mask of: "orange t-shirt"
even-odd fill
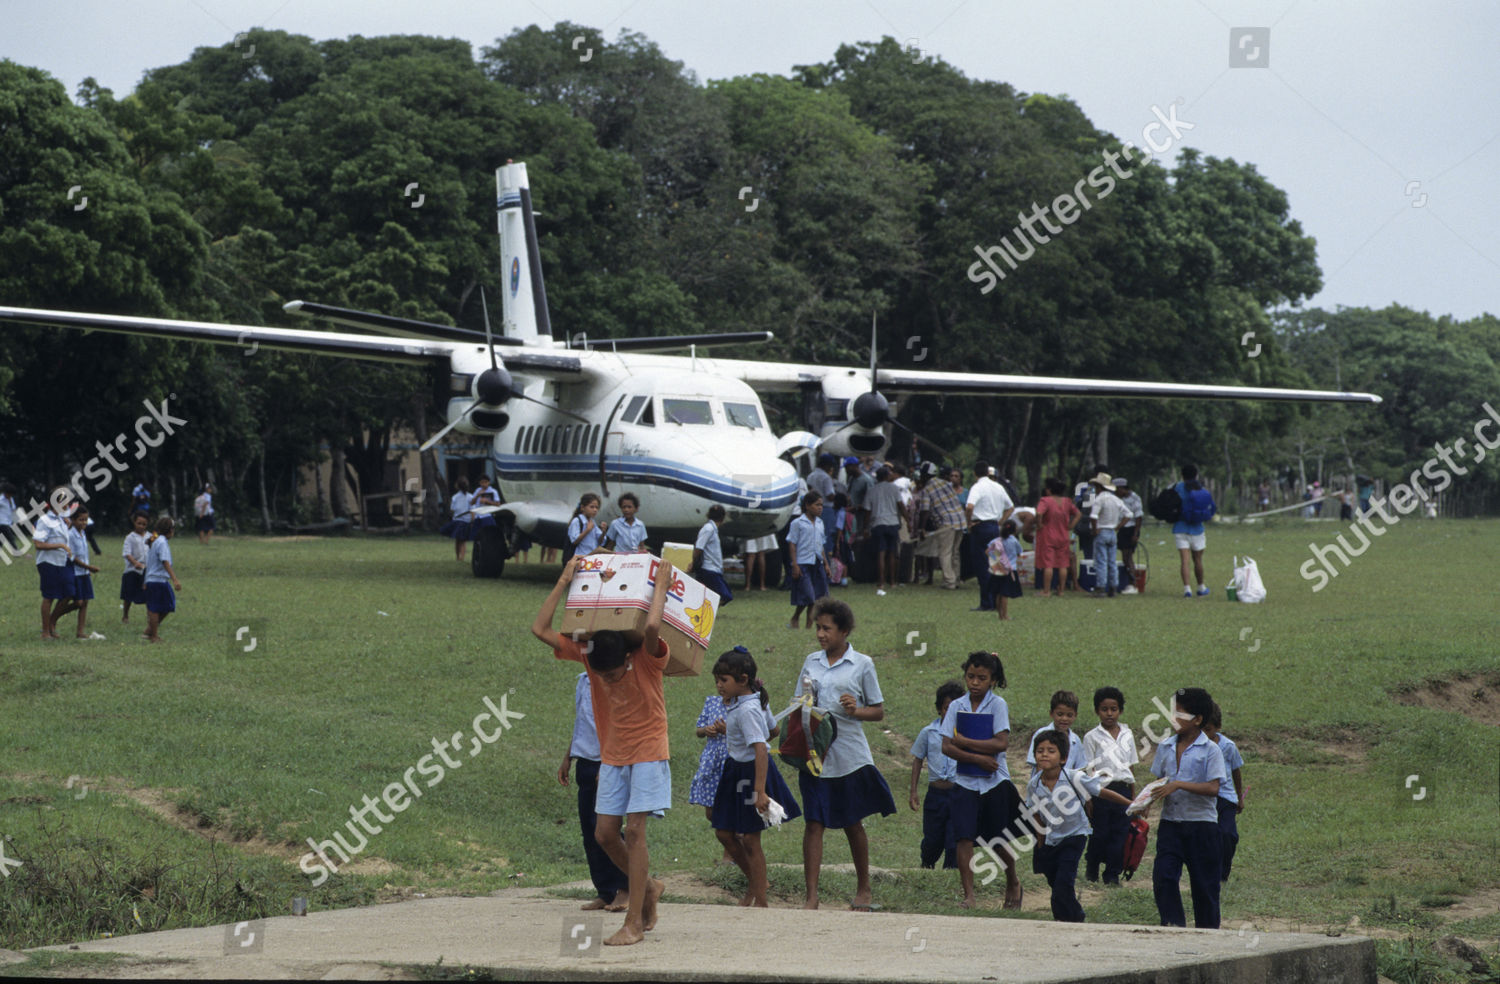
[[[556,658],[583,663],[589,677],[592,702],[600,744],[602,762],[616,767],[669,759],[667,724],[662,675],[668,662],[668,647],[665,640],[659,640],[659,654],[655,657],[647,656],[644,645],[627,654],[624,674],[616,683],[608,683],[589,665],[579,643],[563,635],[561,646],[554,650]]]

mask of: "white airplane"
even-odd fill
[[[619,339],[554,338],[546,301],[525,164],[510,162],[496,170],[498,219],[504,278],[503,323],[499,337],[464,329],[294,301],[286,309],[375,332],[359,334],[1,307],[0,320],[392,362],[448,368],[453,392],[438,439],[452,430],[491,437],[495,483],[506,501],[491,510],[498,523],[475,545],[473,569],[478,576],[500,577],[512,527],[541,544],[561,547],[579,494],[590,490],[602,496],[601,521],[614,515],[614,499],[628,489],[641,495],[652,540],[693,540],[714,503],[727,510],[723,536],[756,537],[780,529],[792,515],[799,479],[767,424],[758,392],[801,392],[814,438],[785,437],[780,445],[810,445],[836,454],[879,455],[887,446],[886,424],[896,425],[887,394],[1169,398],[1379,403],[1379,396],[1362,393],[884,369],[872,363],[869,369],[699,357],[696,348],[770,340],[771,332]],[[658,353],[687,346],[688,356]]]

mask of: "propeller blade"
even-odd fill
[[[460,414],[439,431],[420,446],[419,451],[424,452],[428,450],[440,441],[455,427],[484,401],[476,400]]]
[[[876,391],[877,355],[877,339],[876,314],[872,311],[872,321],[870,355],[870,388],[872,393]]]
[[[937,451],[947,459],[952,460],[953,456],[949,451],[931,441],[921,434],[898,420],[891,418],[889,422],[894,426],[905,430],[918,440],[932,449]]]
[[[577,413],[563,409],[545,401],[522,393],[515,394],[523,399],[536,404],[554,412],[562,414],[587,424],[591,423],[590,419]]]
[[[486,341],[491,361],[491,365],[492,369],[498,369],[497,357],[495,351],[490,322],[487,309],[487,303],[483,286],[481,284],[481,299],[485,328]]]

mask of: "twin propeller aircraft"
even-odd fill
[[[878,455],[887,447],[886,424],[896,425],[887,395],[1111,397],[1297,401],[1380,402],[1374,394],[883,369],[873,364],[867,369],[698,357],[697,348],[770,340],[770,332],[585,340],[580,345],[554,339],[546,299],[525,164],[508,163],[496,171],[504,292],[502,329],[498,338],[486,333],[297,301],[285,305],[288,311],[362,329],[358,334],[0,307],[0,321],[148,336],[448,368],[453,394],[446,407],[447,425],[433,441],[452,431],[491,437],[494,475],[505,501],[495,508],[496,528],[474,550],[474,573],[495,578],[503,572],[508,532],[515,527],[540,544],[560,546],[579,494],[595,490],[607,505],[626,488],[648,501],[652,538],[692,541],[714,503],[728,512],[722,535],[741,539],[780,530],[792,514],[799,483],[796,469],[778,453],[789,441],[837,454]],[[802,393],[813,434],[777,438],[768,427],[759,392]],[[688,356],[660,353],[687,348]]]

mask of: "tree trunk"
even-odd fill
[[[269,534],[272,528],[267,496],[265,477],[265,449],[263,441],[258,460],[258,481],[262,518],[263,532]]]
[[[1095,464],[1101,466],[1108,464],[1109,460],[1108,442],[1110,426],[1110,422],[1107,417],[1102,419],[1096,436],[1095,449]]]
[[[330,500],[334,518],[345,517],[350,515],[346,500],[345,474],[346,476],[345,455],[342,445],[331,441],[331,453],[329,487]]]

